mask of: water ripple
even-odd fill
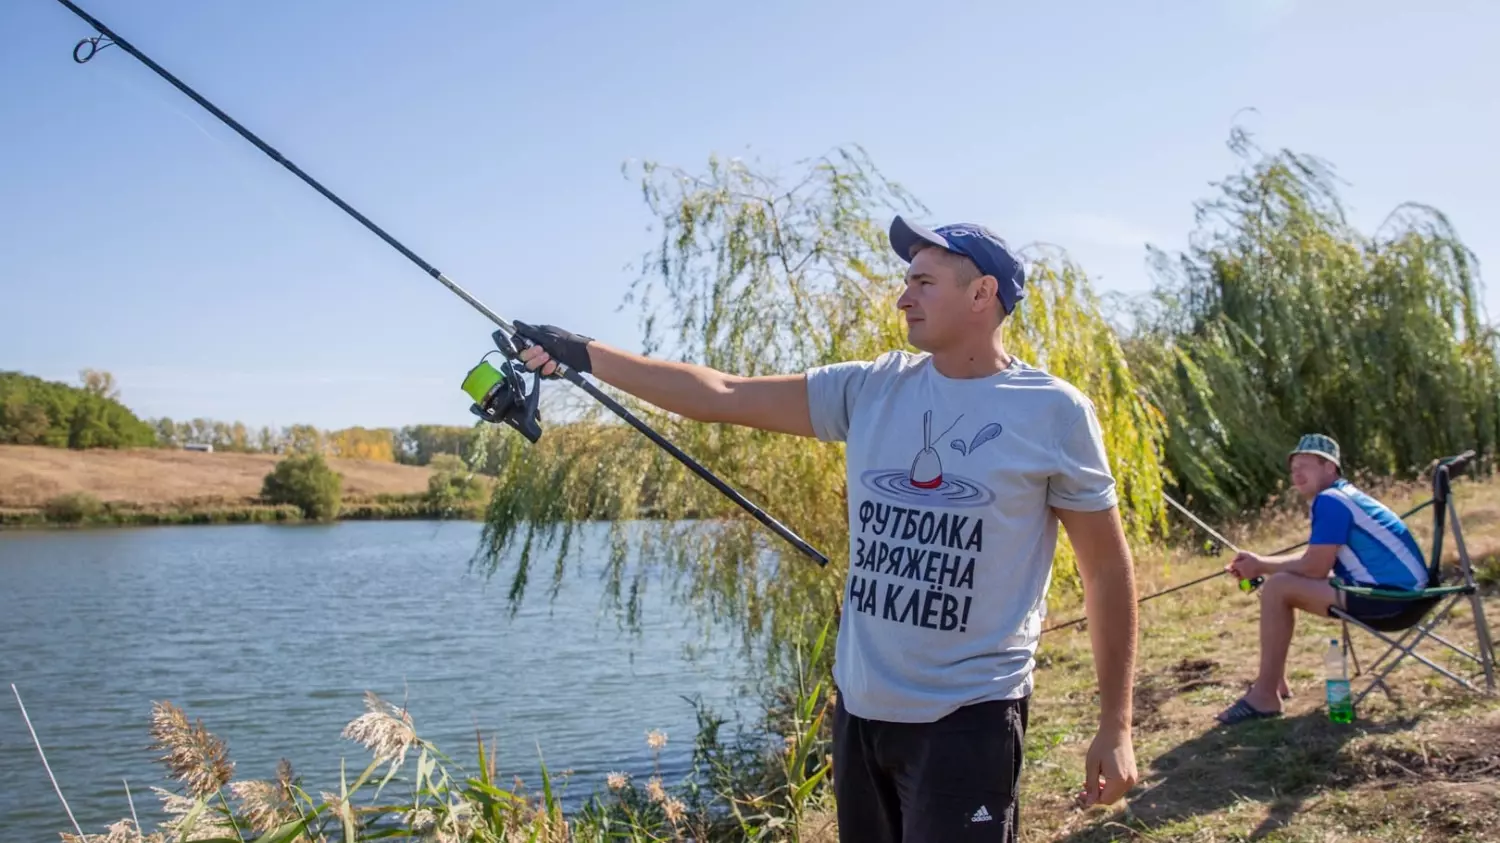
[[[575,770],[563,802],[575,807],[614,769],[649,776],[655,761],[644,744],[647,730],[664,729],[671,737],[660,766],[669,779],[688,770],[696,719],[683,697],[698,697],[728,715],[742,700],[731,636],[721,631],[698,662],[683,658],[684,646],[699,643],[698,627],[654,589],[647,590],[643,636],[624,634],[603,611],[603,588],[596,569],[567,579],[555,605],[549,605],[542,581],[513,620],[505,601],[507,582],[484,583],[466,572],[478,539],[478,524],[395,522],[302,526],[258,525],[0,534],[0,684],[16,683],[74,812],[88,832],[129,814],[122,780],[127,778],[144,822],[160,818],[147,787],[163,784],[147,732],[152,701],[172,700],[226,741],[240,778],[271,777],[280,758],[289,758],[313,789],[335,790],[340,756],[362,766],[368,756],[339,733],[363,708],[366,688],[411,709],[418,730],[460,763],[473,763],[477,727],[487,740],[498,739],[501,771],[537,786],[538,748],[552,770]],[[12,697],[0,710],[0,839],[52,839],[67,823]]]

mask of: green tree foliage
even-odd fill
[[[475,433],[474,428],[467,426],[429,425],[413,425],[400,428],[394,434],[395,458],[398,463],[426,466],[439,454],[447,454],[465,458],[470,454]]]
[[[1491,452],[1500,436],[1496,333],[1484,323],[1475,259],[1442,214],[1426,206],[1403,204],[1369,237],[1347,223],[1328,164],[1287,150],[1265,155],[1240,131],[1229,143],[1245,162],[1243,169],[1218,185],[1218,196],[1198,206],[1199,229],[1190,252],[1173,259],[1158,251],[1152,254],[1160,278],[1150,298],[1135,309],[1135,326],[1126,342],[1132,366],[1169,425],[1165,456],[1177,490],[1204,514],[1231,516],[1259,510],[1285,484],[1285,454],[1302,432],[1324,432],[1339,439],[1349,471],[1408,478],[1436,458],[1470,448]]]
[[[166,447],[179,447],[185,443],[179,438],[177,425],[169,416],[148,420],[149,424],[154,428],[157,444]]]
[[[327,436],[323,431],[312,425],[304,424],[294,424],[285,429],[282,434],[281,450],[296,454],[317,454],[321,455],[327,453]]]
[[[216,451],[239,452],[273,452],[278,450],[282,440],[279,434],[271,428],[264,428],[257,437],[242,421],[228,422],[199,418],[179,423],[169,417],[148,420],[156,432],[157,444],[166,447],[182,447],[188,444],[211,445]]]
[[[480,475],[475,472],[458,457],[450,454],[437,454],[429,464],[432,471],[428,483],[427,499],[433,506],[446,511],[476,502],[484,496],[485,485]]]
[[[511,595],[523,591],[538,543],[566,552],[574,523],[589,517],[621,519],[614,524],[613,582],[632,580],[629,595],[643,587],[642,572],[661,562],[683,576],[688,599],[706,614],[745,619],[747,635],[766,628],[788,634],[787,622],[817,626],[833,612],[841,592],[849,542],[842,447],[799,437],[689,422],[622,395],[623,404],[829,556],[828,569],[818,567],[602,407],[581,409],[587,422],[552,431],[535,447],[499,429],[488,434],[500,478],[487,516],[483,562],[492,572],[519,547]],[[711,160],[705,173],[690,173],[645,165],[639,174],[642,193],[659,226],[659,244],[647,257],[629,300],[640,308],[647,351],[747,375],[800,371],[834,361],[870,358],[907,345],[896,306],[906,267],[889,249],[886,233],[893,212],[926,212],[898,186],[885,180],[857,148],[816,160],[787,182],[740,163]],[[1140,397],[1140,390],[1080,268],[1057,255],[1029,254],[1030,298],[1006,331],[1008,346],[1024,359],[1072,381],[1097,403],[1121,488],[1128,528],[1139,539],[1161,520],[1160,418]],[[627,522],[648,509],[664,519],[649,525]]]
[[[48,500],[43,507],[44,514],[51,521],[63,523],[73,523],[82,522],[97,517],[104,509],[104,505],[96,496],[86,492],[73,492],[60,495]]]
[[[47,381],[19,372],[0,371],[0,443],[80,448],[209,445],[217,451],[242,452],[321,454],[330,457],[393,461],[426,466],[437,453],[467,457],[472,450],[476,431],[469,426],[411,425],[402,429],[353,427],[325,432],[310,424],[296,424],[280,429],[267,426],[254,431],[240,421],[229,422],[200,417],[180,422],[169,417],[141,420],[119,402],[119,390],[112,373],[88,368],[80,372],[80,387]]]
[[[330,468],[320,453],[294,454],[281,460],[264,479],[261,496],[271,504],[289,504],[299,507],[307,518],[318,520],[331,520],[338,516],[342,495],[342,476]]]
[[[80,449],[142,447],[154,444],[156,436],[154,429],[117,401],[113,378],[107,373],[85,370],[82,376],[84,387],[76,387],[16,372],[0,372],[0,444],[39,445]]]
[[[281,442],[279,433],[274,429],[268,426],[262,426],[253,437],[254,449],[260,452],[269,453],[278,450]]]
[[[394,462],[397,431],[387,428],[352,427],[339,430],[323,431],[311,425],[298,424],[282,429],[265,427],[253,432],[242,421],[226,422],[199,417],[187,422],[176,422],[170,418],[151,420],[160,446],[181,447],[190,443],[211,445],[216,451],[280,453],[321,453],[331,457]]]

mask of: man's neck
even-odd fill
[[[975,343],[931,353],[933,365],[940,374],[953,379],[976,379],[990,376],[1008,368],[1015,360],[1005,349],[999,330]]]
[[[1333,481],[1321,486],[1314,491],[1313,496],[1315,498],[1324,491],[1335,488],[1343,478],[1341,477],[1336,477]]]

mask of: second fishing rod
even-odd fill
[[[482,358],[462,382],[462,390],[474,400],[470,410],[483,421],[511,426],[534,444],[540,437],[539,394],[543,374],[533,372],[530,387],[526,383],[527,370],[518,359],[519,352],[534,343],[517,333],[514,326],[294,164],[288,159],[71,0],[57,0],[100,34],[80,40],[73,50],[74,60],[82,65],[108,46],[119,46],[285,168],[301,179],[497,325],[491,339],[507,362],[496,368]],[[613,412],[763,524],[820,565],[827,566],[827,557],[738,492],[571,368],[557,362],[554,376],[564,378]]]

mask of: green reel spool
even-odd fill
[[[506,424],[516,429],[532,443],[537,442],[542,434],[539,409],[540,376],[533,373],[533,386],[528,390],[525,383],[526,369],[514,357],[516,350],[503,331],[498,330],[491,334],[500,352],[510,358],[498,369],[483,358],[467,373],[460,388],[474,401],[469,410],[482,420],[497,424]]]
[[[505,375],[483,359],[469,371],[461,386],[462,390],[471,397],[475,404],[484,404],[494,389],[503,382]]]

